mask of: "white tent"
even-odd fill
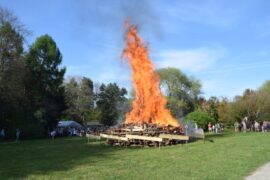
[[[81,124],[77,123],[76,121],[68,120],[66,121],[59,121],[58,123],[58,127],[68,127],[77,128],[81,128],[82,127]]]

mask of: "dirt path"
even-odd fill
[[[259,168],[249,176],[244,179],[247,180],[269,180],[270,178],[270,162],[268,163],[263,166]]]

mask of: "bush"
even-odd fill
[[[205,112],[199,111],[195,111],[190,113],[184,118],[188,121],[193,121],[197,123],[198,127],[205,129],[207,129],[207,126],[210,121],[212,124],[215,123],[215,120]]]

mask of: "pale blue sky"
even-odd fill
[[[242,0],[207,1],[189,0],[153,1],[141,0],[137,1],[99,0],[1,0],[0,5],[13,11],[27,28],[34,33],[27,39],[30,45],[35,38],[46,33],[52,36],[58,45],[63,55],[63,66],[67,67],[66,77],[75,76],[87,76],[95,82],[116,82],[120,85],[130,89],[131,85],[130,70],[126,62],[121,62],[121,52],[123,48],[124,34],[123,21],[129,16],[133,22],[139,24],[141,35],[150,46],[150,55],[156,67],[177,67],[190,76],[194,76],[202,82],[204,97],[215,96],[221,97],[225,96],[230,98],[242,93],[245,88],[257,89],[265,81],[270,79],[270,0]]]

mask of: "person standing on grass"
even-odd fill
[[[5,131],[3,127],[0,133],[0,138],[5,139]]]
[[[246,121],[247,123],[247,117],[245,117],[242,121],[242,126],[243,132],[246,132],[247,128]]]
[[[17,127],[16,132],[16,142],[18,142],[20,138],[20,131]]]
[[[212,132],[212,126],[210,121],[208,124],[208,129],[209,133]]]
[[[54,139],[56,135],[56,131],[54,129],[50,134],[52,138],[53,139]]]
[[[257,131],[258,133],[259,129],[260,124],[256,121],[255,120],[254,127],[256,133]]]
[[[220,125],[221,124],[217,123],[217,128],[216,133],[220,133]]]

